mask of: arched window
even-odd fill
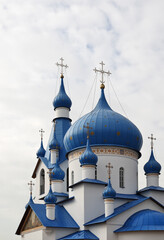
[[[119,170],[119,180],[120,188],[124,188],[125,187],[124,184],[124,169],[122,166]]]
[[[73,186],[74,182],[74,171],[72,171],[71,174],[71,183]]]
[[[40,172],[40,195],[45,193],[45,172],[43,168]]]
[[[67,173],[66,180],[67,180],[66,185],[67,191],[68,193],[69,187],[69,166],[67,169]]]

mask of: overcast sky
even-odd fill
[[[159,162],[164,164],[164,79],[164,19],[163,14],[164,0],[110,0],[106,1],[78,0],[61,1],[57,0],[30,0],[26,1],[20,0],[0,0],[0,125],[0,156],[1,169],[0,180],[1,186],[0,209],[0,220],[1,226],[0,239],[11,240],[20,239],[14,234],[24,212],[24,207],[30,197],[27,182],[31,179],[31,175],[36,163],[36,153],[40,144],[39,128],[43,128],[45,132],[44,137],[44,145],[46,146],[50,132],[54,115],[52,103],[54,97],[58,90],[59,82],[59,72],[55,63],[62,57],[69,66],[65,79],[66,88],[71,97],[73,103],[71,113],[73,121],[79,118],[94,80],[100,80],[98,75],[95,79],[94,67],[98,68],[101,61],[105,62],[105,69],[112,72],[110,79],[121,104],[128,117],[141,131],[144,142],[142,150],[142,156],[139,162],[139,188],[145,187],[146,183],[143,170],[143,166],[150,156],[150,142],[148,138],[152,132],[156,138],[154,149],[156,158]],[[106,83],[106,94],[112,108],[116,111],[124,115],[110,83]],[[84,114],[91,110],[93,103],[93,90],[83,113]],[[164,182],[164,169],[160,177],[160,183]],[[99,93],[99,82],[96,86],[96,97]]]

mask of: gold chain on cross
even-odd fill
[[[151,139],[151,149],[153,149],[153,140],[155,140],[157,139],[153,137],[153,134],[150,135],[152,136],[147,138],[150,139]]]
[[[87,138],[89,138],[89,129],[92,129],[92,127],[89,127],[89,123],[88,122],[86,127],[85,124],[83,127],[87,129]]]
[[[29,188],[31,197],[32,195],[33,186],[36,184],[32,183],[32,182],[31,180],[28,184],[30,187]]]
[[[107,74],[109,76],[111,74],[110,71],[104,71],[104,68],[103,68],[105,64],[104,64],[103,60],[100,64],[101,65],[101,69],[97,69],[95,66],[95,69],[92,70],[96,72],[94,73],[98,72],[101,73],[101,81],[100,79],[101,84],[101,88],[104,88],[105,87],[104,84],[105,83],[104,78],[104,74]]]
[[[45,133],[45,132],[42,128],[38,131],[41,133],[41,140],[43,140],[43,133]]]
[[[113,167],[110,162],[106,165],[106,168],[108,168],[108,177],[110,180],[111,174],[111,170]]]
[[[59,67],[60,65],[61,69],[61,77],[65,77],[63,75],[63,68],[68,68],[68,67],[67,63],[66,65],[63,64],[64,60],[62,57],[60,59],[61,63],[56,62],[58,63],[55,64]]]

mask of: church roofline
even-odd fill
[[[79,226],[72,217],[63,206],[57,205],[54,207],[56,208],[55,215],[55,220],[49,220],[46,216],[46,205],[44,204],[40,204],[30,203],[27,208],[24,214],[16,232],[17,235],[20,235],[25,222],[25,221],[29,215],[29,211],[34,211],[34,212],[40,221],[43,226],[45,227],[60,228],[64,228],[79,229]]]
[[[86,178],[86,179],[80,181],[68,187],[71,188],[72,188],[83,183],[97,184],[101,185],[105,185],[106,187],[107,183],[106,182],[94,179],[90,179]]]
[[[151,197],[141,197],[143,198],[130,202],[126,203],[114,209],[114,210],[113,214],[109,215],[110,216],[105,217],[105,214],[102,215],[84,224],[84,226],[88,226],[91,225],[105,222],[110,219],[111,219],[116,216],[130,209],[147,200],[151,200],[161,207],[164,208],[164,206],[159,202],[153,198]]]
[[[164,188],[163,187],[155,186],[148,186],[150,187],[146,187],[138,191],[137,193],[139,193],[139,194],[146,191],[151,191],[151,190],[155,191],[159,191],[164,192]]]

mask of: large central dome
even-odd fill
[[[76,149],[82,148],[86,146],[87,135],[85,126],[89,123],[90,131],[90,146],[98,146],[102,145],[123,147],[135,150],[135,151],[139,152],[142,146],[142,142],[143,142],[141,133],[138,129],[133,123],[123,116],[121,114],[117,113],[111,109],[106,100],[104,93],[104,89],[102,86],[101,91],[101,95],[99,100],[95,108],[89,113],[85,115],[75,122],[69,129],[66,134],[64,139],[64,143],[67,153],[68,153]]]

